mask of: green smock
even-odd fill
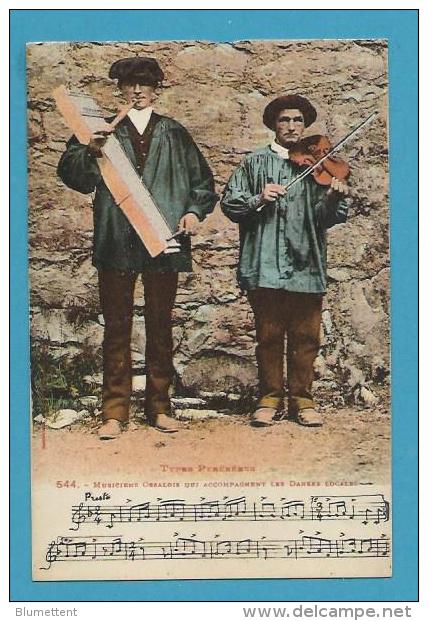
[[[94,224],[93,263],[96,268],[136,272],[151,271],[192,271],[190,239],[184,239],[180,253],[164,254],[152,258],[124,214],[116,204],[101,175],[96,158],[91,155],[87,146],[81,144],[72,136],[58,164],[58,174],[67,186],[84,194],[95,192],[93,204]],[[187,213],[195,213],[201,221],[213,210],[218,198],[214,191],[213,176],[206,161],[187,130],[177,122],[167,117],[161,117],[154,129],[142,175],[142,179],[173,231],[177,230],[180,219]],[[138,165],[126,123],[121,122],[114,132],[135,169]]]
[[[262,287],[309,293],[326,293],[326,230],[332,226],[347,221],[348,199],[339,198],[337,193],[327,194],[327,188],[316,183],[311,175],[293,185],[284,196],[258,210],[261,193],[267,183],[287,184],[302,171],[301,167],[279,155],[268,146],[245,156],[241,163],[229,179],[221,201],[222,211],[234,222],[239,223],[240,239],[240,248],[238,272],[238,284],[245,290]]]

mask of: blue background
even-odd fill
[[[174,600],[278,600],[286,601],[347,600],[416,600],[418,563],[417,518],[418,475],[417,458],[418,411],[417,394],[417,226],[418,210],[416,153],[418,134],[417,102],[418,76],[418,12],[414,10],[148,10],[12,10],[11,16],[11,393],[11,601]],[[36,583],[31,580],[29,387],[28,288],[27,249],[25,44],[32,41],[151,40],[196,39],[226,41],[252,38],[256,39],[383,38],[389,39],[391,215],[393,419],[393,539],[393,577],[386,579],[166,581]]]

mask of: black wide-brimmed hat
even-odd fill
[[[306,98],[299,95],[285,95],[276,98],[267,105],[264,111],[263,118],[263,123],[271,130],[275,131],[275,125],[277,116],[280,111],[284,109],[297,109],[301,111],[304,119],[305,127],[309,126],[316,120],[317,114],[316,110]]]
[[[142,85],[157,86],[164,78],[164,74],[156,59],[148,57],[134,57],[130,58],[125,58],[114,62],[111,66],[109,72],[109,77],[118,80],[119,84],[124,83],[138,83]]]

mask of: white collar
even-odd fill
[[[136,128],[140,135],[142,135],[146,128],[149,122],[153,109],[152,107],[148,107],[141,110],[137,110],[133,108],[128,112],[128,116]]]
[[[270,148],[275,152],[282,158],[285,159],[289,159],[289,150],[286,148],[282,146],[274,140],[273,140],[271,144],[270,143]]]

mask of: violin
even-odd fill
[[[314,175],[316,181],[324,185],[330,185],[332,178],[335,177],[342,180],[346,180],[350,173],[349,166],[344,160],[340,160],[333,155],[358,133],[361,129],[369,124],[377,117],[378,113],[375,111],[337,143],[333,147],[325,136],[314,135],[303,139],[289,150],[289,157],[305,169],[283,187],[286,191],[296,183],[300,181],[310,174]]]
[[[333,155],[328,155],[331,151],[333,146],[327,136],[320,135],[314,135],[303,138],[295,145],[289,147],[289,159],[300,166],[310,167],[314,167],[311,172],[316,182],[321,185],[326,186],[330,185],[333,177],[342,180],[347,180],[350,174],[350,168],[348,162]]]
[[[302,181],[308,174],[312,174],[317,182],[323,185],[330,185],[333,177],[343,181],[347,179],[350,173],[349,165],[343,160],[338,159],[334,154],[356,135],[361,129],[373,121],[377,116],[379,112],[375,111],[370,115],[336,144],[332,146],[327,137],[318,135],[310,136],[303,139],[289,148],[289,158],[304,169],[299,173],[286,184],[282,186],[286,193],[295,183]],[[255,210],[260,212],[264,205],[263,203]]]

